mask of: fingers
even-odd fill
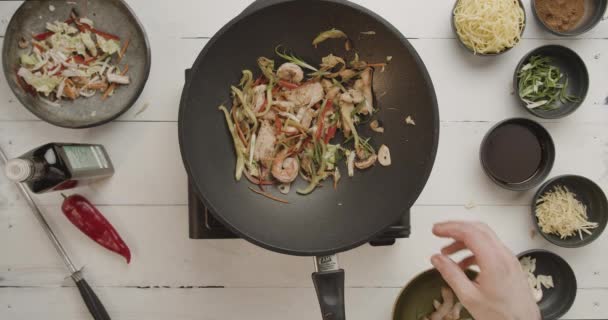
[[[460,251],[467,249],[465,244],[463,242],[459,241],[454,241],[454,242],[447,246],[443,248],[442,247],[441,253],[446,256],[451,255]]]
[[[436,224],[433,228],[433,233],[440,237],[453,239],[457,242],[462,242],[467,249],[471,250],[476,257],[481,267],[487,266],[491,267],[497,250],[502,250],[503,245],[497,238],[491,229],[484,224],[479,223],[463,222],[456,221]],[[448,246],[450,250],[455,250],[459,248],[459,245],[454,244],[454,246]]]
[[[477,294],[477,288],[474,284],[457,264],[449,258],[443,255],[435,255],[430,259],[433,265],[440,273],[445,280],[462,302],[469,301]]]
[[[477,265],[476,257],[474,256],[470,256],[466,258],[459,262],[459,267],[463,270],[465,270],[474,265]]]

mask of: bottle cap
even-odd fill
[[[8,179],[17,182],[23,182],[27,180],[31,176],[33,168],[31,161],[23,159],[17,158],[16,159],[12,159],[7,162],[5,169],[5,173]]]

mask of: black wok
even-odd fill
[[[439,132],[438,108],[432,83],[423,63],[411,45],[393,26],[369,10],[347,1],[327,0],[258,0],[218,32],[209,42],[196,60],[187,79],[182,96],[179,117],[179,135],[182,157],[194,188],[211,212],[230,229],[249,241],[264,248],[285,254],[317,257],[318,272],[313,275],[324,319],[344,319],[343,287],[345,274],[337,266],[334,254],[356,247],[368,241],[394,223],[413,205],[427,181],[435,159]],[[391,149],[392,165],[388,167],[375,167],[343,179],[336,191],[327,184],[306,197],[293,192],[285,197],[291,204],[283,204],[269,200],[250,191],[248,181],[234,181],[235,158],[231,139],[218,105],[231,102],[229,86],[239,82],[242,69],[250,69],[258,74],[256,60],[260,55],[275,59],[278,66],[283,61],[273,53],[279,43],[311,64],[318,64],[323,56],[330,53],[345,55],[344,40],[329,40],[315,48],[310,44],[318,32],[336,27],[350,36],[363,61],[384,62],[388,56],[394,57],[384,72],[374,72],[374,91],[380,111],[378,116],[386,130],[384,134],[376,134],[363,127],[362,132],[376,148],[385,143]],[[410,114],[417,124],[409,127],[404,120]],[[366,31],[375,31],[375,35],[361,34]]]

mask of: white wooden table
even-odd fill
[[[9,89],[3,76],[0,80],[0,144],[12,157],[49,141],[101,143],[106,146],[117,169],[114,178],[78,191],[96,203],[122,234],[133,250],[133,262],[128,267],[123,260],[92,243],[65,219],[59,209],[62,198],[56,194],[35,197],[76,263],[85,265],[85,273],[114,319],[207,319],[240,319],[257,320],[280,319],[319,319],[319,310],[311,283],[312,260],[273,253],[254,246],[242,240],[200,241],[188,240],[186,175],[180,157],[177,136],[177,112],[186,67],[190,66],[211,35],[248,5],[251,0],[208,1],[204,0],[155,1],[128,0],[146,28],[152,47],[152,69],[146,88],[134,107],[118,120],[98,128],[83,130],[60,129],[37,119],[21,106]],[[608,21],[578,39],[561,40],[540,29],[527,6],[528,24],[523,41],[507,54],[493,58],[475,57],[460,48],[450,29],[450,12],[453,1],[355,0],[386,18],[406,35],[424,60],[433,80],[440,105],[441,135],[437,160],[430,181],[412,211],[413,236],[390,247],[372,248],[366,245],[341,255],[341,264],[346,270],[348,319],[390,319],[393,303],[402,286],[417,274],[430,267],[429,258],[446,242],[431,236],[432,223],[449,219],[481,220],[490,224],[514,252],[543,247],[562,255],[575,270],[579,288],[575,304],[565,319],[608,319],[608,238],[606,234],[590,246],[573,250],[557,248],[533,233],[529,204],[533,192],[515,193],[500,189],[486,178],[478,161],[478,147],[483,136],[494,123],[508,117],[527,116],[510,92],[514,68],[524,53],[546,43],[564,44],[579,52],[589,68],[592,86],[581,110],[561,121],[542,121],[556,142],[557,156],[552,176],[569,173],[584,175],[608,189]],[[57,255],[15,187],[0,174],[0,319],[89,319],[88,313]],[[7,23],[20,1],[0,1],[0,43]],[[140,114],[136,114],[147,102],[150,106]]]

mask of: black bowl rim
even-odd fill
[[[551,178],[541,185],[534,195],[531,206],[531,216],[536,229],[541,235],[541,236],[554,245],[565,248],[578,248],[583,247],[593,242],[598,239],[606,228],[608,223],[600,224],[597,229],[593,230],[592,234],[585,238],[577,244],[574,244],[566,240],[560,240],[553,238],[541,231],[535,212],[536,210],[536,201],[546,190],[549,185],[557,181],[565,179],[570,179],[572,178],[581,180],[590,185],[594,189],[600,190],[601,199],[598,200],[602,201],[608,208],[608,199],[600,186],[590,179],[583,176],[568,174],[566,175],[562,175]],[[608,214],[606,211],[604,215]]]
[[[547,254],[563,264],[565,266],[565,270],[571,275],[571,279],[573,280],[576,290],[570,295],[570,299],[566,302],[567,307],[562,314],[558,314],[554,319],[558,319],[569,311],[574,303],[576,299],[578,287],[578,282],[576,278],[574,271],[568,262],[563,258],[557,254],[548,250],[542,249],[530,249],[525,251],[518,254],[517,256],[518,262],[521,258],[537,253],[542,253]]]
[[[125,0],[119,0],[130,15],[132,20],[141,31],[143,36],[143,40],[145,45],[146,54],[147,62],[146,60],[143,76],[143,82],[140,88],[137,89],[132,97],[122,110],[120,110],[110,117],[99,121],[83,125],[69,125],[62,122],[50,120],[40,116],[32,110],[34,109],[20,98],[14,91],[19,89],[11,85],[8,79],[10,73],[5,60],[3,60],[4,74],[11,90],[19,101],[21,105],[37,118],[45,122],[61,128],[72,129],[85,129],[100,126],[112,122],[128,111],[137,101],[140,97],[148,81],[151,69],[151,64],[152,62],[150,41],[145,28],[133,10]],[[14,13],[6,26],[10,26],[15,18]],[[8,42],[4,41],[2,51],[2,56],[4,56],[5,48]],[[15,11],[16,12],[21,9],[21,6],[25,5],[25,2]]]
[[[505,189],[513,191],[523,191],[530,190],[541,184],[550,173],[553,167],[556,155],[555,146],[552,136],[546,128],[539,123],[531,119],[518,117],[503,120],[497,123],[489,129],[482,140],[479,155],[481,164],[485,174],[497,185]],[[487,140],[491,133],[499,127],[510,122],[526,122],[530,125],[534,125],[539,127],[543,130],[547,137],[546,142],[548,143],[552,150],[549,154],[549,158],[546,166],[536,174],[524,182],[507,184],[495,178],[490,172],[483,160],[483,155],[487,141]],[[536,178],[540,181],[527,187],[522,187],[527,183],[534,178]]]
[[[489,57],[501,55],[509,51],[519,44],[523,38],[523,35],[526,29],[528,21],[527,15],[524,4],[523,4],[522,0],[518,0],[520,6],[523,10],[524,14],[524,25],[521,31],[520,35],[520,39],[515,45],[497,53],[475,53],[475,51],[465,45],[460,38],[456,30],[454,19],[454,11],[457,5],[460,0],[455,0],[454,5],[451,12],[451,24],[452,30],[456,38],[461,46],[469,52],[476,56],[485,56]]]
[[[521,105],[526,111],[533,115],[543,119],[560,119],[572,114],[584,103],[588,94],[590,81],[588,69],[584,61],[580,56],[580,55],[573,50],[565,46],[557,44],[550,44],[546,45],[543,45],[531,50],[521,58],[515,69],[513,79],[513,85],[514,93]],[[519,82],[518,76],[518,72],[534,53],[543,49],[552,47],[568,52],[574,55],[576,62],[581,66],[587,80],[587,84],[585,87],[584,93],[579,102],[573,103],[568,112],[556,117],[547,116],[545,113],[536,111],[527,107],[527,105],[519,95],[519,90],[518,86]]]
[[[583,34],[595,28],[603,19],[604,14],[605,14],[608,7],[608,1],[604,0],[600,0],[600,8],[601,14],[596,14],[596,16],[586,27],[582,29],[577,32],[563,32],[557,31],[547,26],[544,22],[538,15],[535,4],[536,0],[531,0],[531,6],[534,17],[545,30],[555,35],[563,37],[575,37]]]

